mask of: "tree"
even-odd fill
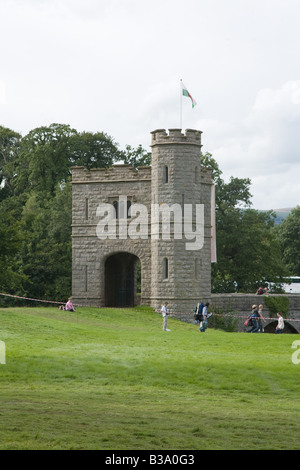
[[[31,131],[22,139],[22,143],[16,171],[15,186],[18,193],[27,192],[32,190],[50,194],[54,194],[57,183],[62,184],[70,179],[72,166],[84,166],[88,168],[101,167],[109,167],[116,161],[120,159],[120,152],[117,147],[112,138],[105,134],[100,132],[94,134],[86,132],[79,133],[68,125],[60,124],[52,124],[48,127],[40,127]]]
[[[19,257],[23,240],[23,235],[20,226],[20,222],[16,219],[14,209],[10,207],[6,200],[0,203],[0,280],[1,292],[8,293],[17,291],[22,287],[23,283],[26,279],[20,266]]]
[[[71,287],[71,252],[72,248],[71,237],[71,209],[72,205],[71,190],[71,184],[57,185],[56,190],[52,198],[48,199],[41,199],[39,193],[31,191],[23,210],[22,223],[22,228],[25,238],[22,251],[22,261],[24,272],[27,275],[28,281],[25,287],[31,297],[43,299],[62,299],[66,298],[70,295]]]
[[[0,214],[1,218],[0,237],[0,288],[9,293],[21,291],[23,295],[34,298],[47,299],[64,299],[70,295],[71,287],[72,244],[71,239],[72,200],[71,191],[71,167],[77,165],[89,168],[110,166],[123,156],[114,140],[109,136],[101,132],[94,133],[86,132],[79,133],[68,125],[59,124],[35,128],[22,138],[19,134],[4,127],[0,127]]]
[[[250,190],[251,182],[249,178],[242,179],[231,177],[229,183],[225,183],[221,177],[222,173],[216,161],[210,153],[206,152],[201,159],[202,166],[211,170],[212,178],[214,182],[216,191],[215,190],[216,207],[217,213],[224,213],[228,210],[240,207],[251,207],[251,197]]]
[[[9,196],[13,194],[13,188],[12,181],[15,174],[15,168],[17,155],[20,148],[21,140],[21,135],[7,128],[0,126],[0,201]]]
[[[113,138],[102,132],[93,133],[87,132],[80,133],[77,133],[71,137],[71,149],[72,153],[70,163],[69,161],[70,166],[83,166],[88,169],[100,167],[103,168],[112,166],[113,163],[121,159],[121,153],[118,148],[118,145],[114,142]]]
[[[72,151],[71,138],[78,133],[68,125],[56,124],[52,124],[48,127],[43,126],[30,131],[22,140],[22,142],[16,170],[15,186],[18,193],[29,192],[33,190],[42,192],[53,193],[57,183],[65,182],[69,178],[72,158]]]
[[[221,179],[222,172],[210,153],[206,153],[202,159],[202,165],[210,169],[215,183],[217,256],[217,263],[212,264],[212,291],[217,292],[232,292],[236,290],[243,292],[252,292],[256,290],[258,281],[269,280],[275,277],[283,277],[285,271],[281,256],[279,244],[274,231],[274,216],[272,212],[264,213],[251,209],[251,199],[250,188],[251,182],[248,178],[242,179],[231,177],[228,184]]]
[[[298,206],[294,209],[293,209],[286,219],[278,226],[277,231],[278,238],[282,249],[283,255],[283,259],[287,266],[290,275],[300,276],[300,206]]]
[[[251,209],[233,210],[229,211],[219,221],[219,231],[217,227],[217,238],[219,238],[219,242],[217,246],[218,254],[218,258],[217,269],[221,278],[225,280],[227,274],[227,285],[229,279],[238,290],[244,292],[255,292],[258,282],[270,280],[280,277],[282,278],[285,272],[281,256],[280,247],[273,230],[274,224],[274,220],[271,214],[261,212]]]
[[[123,160],[125,164],[129,164],[136,168],[140,166],[150,166],[151,164],[151,160],[152,156],[151,152],[148,152],[140,145],[135,149],[129,145],[126,145],[126,150],[121,152],[121,157]]]

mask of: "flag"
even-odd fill
[[[192,107],[193,109],[196,105],[197,104],[195,100],[191,95],[187,89],[187,88],[182,82],[182,92],[183,96],[186,96],[190,98],[192,102]]]

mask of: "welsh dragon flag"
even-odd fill
[[[182,92],[183,96],[189,97],[191,99],[192,103],[192,107],[193,109],[196,105],[197,104],[195,100],[191,95],[187,89],[187,88],[181,81],[182,85]]]

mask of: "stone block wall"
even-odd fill
[[[184,312],[203,298],[209,300],[211,293],[211,190],[212,182],[210,172],[201,168],[201,131],[187,130],[184,135],[179,129],[171,129],[168,134],[164,129],[152,132],[152,167],[140,167],[136,170],[129,165],[116,165],[108,169],[87,169],[83,167],[72,167],[73,200],[72,205],[72,231],[73,265],[72,286],[73,302],[84,305],[104,306],[108,281],[105,276],[107,259],[118,253],[129,253],[141,261],[141,303],[159,309],[164,300],[168,300],[171,312]],[[132,218],[119,220],[116,216],[116,237],[101,238],[98,231],[100,219],[104,216],[104,212],[100,214],[99,207],[106,204],[112,207],[117,201],[128,201],[132,204],[141,204],[146,207],[148,217],[143,226],[149,236],[135,239],[121,236],[131,227]],[[184,225],[185,219],[184,204],[193,205],[194,210],[189,221],[194,230],[196,225],[195,206],[202,205],[204,209],[204,219],[203,226],[204,244],[200,250],[187,250],[186,244],[195,241],[185,238]],[[179,222],[171,212],[170,238],[164,239],[163,226],[160,220],[156,228],[152,218],[152,205],[160,207],[167,205],[171,206],[175,204],[181,206],[182,212]],[[181,225],[183,238],[177,239],[175,235],[175,222]],[[166,258],[168,263],[168,273],[167,277],[165,262]],[[111,273],[109,279],[113,281]]]
[[[176,239],[173,232],[170,242],[166,242],[161,238],[156,242],[152,242],[152,299],[151,304],[156,310],[160,308],[162,300],[167,300],[171,312],[184,311],[189,305],[199,301],[203,296],[209,298],[211,289],[211,281],[210,277],[211,267],[211,190],[212,181],[210,172],[206,170],[201,170],[201,132],[189,129],[183,134],[180,129],[170,129],[168,133],[161,129],[152,132],[152,203],[171,207],[178,204],[182,210],[182,218],[178,224],[182,228],[187,219],[184,209],[184,205],[193,205],[193,213],[190,221],[194,230],[196,226],[196,205],[204,205],[204,246],[199,250],[191,250],[187,249],[188,238],[185,237],[185,230],[181,240]],[[168,279],[164,279],[161,263],[164,258],[168,259],[169,275]]]
[[[263,304],[263,314],[264,318],[271,318],[269,310],[266,304],[264,295],[246,294],[240,294],[233,293],[229,294],[211,294],[210,303],[210,307],[214,312],[214,309],[224,312],[225,315],[233,315],[238,318],[237,331],[246,331],[246,327],[243,325],[245,320],[252,310],[252,305]],[[290,333],[292,332],[296,332],[300,333],[300,294],[269,294],[273,297],[287,296],[289,300],[290,310],[288,316],[291,321],[286,323],[286,327],[285,330]],[[173,317],[188,323],[195,323],[193,312],[195,306],[188,304],[186,310],[171,313]],[[275,317],[274,319],[265,321],[264,326],[265,328],[269,324],[276,324],[277,321]]]
[[[141,304],[150,304],[151,274],[149,270],[151,263],[151,255],[150,240],[112,239],[100,240],[97,235],[97,225],[100,219],[97,215],[97,210],[100,204],[111,204],[125,196],[134,203],[143,203],[150,212],[151,194],[151,167],[142,167],[136,170],[129,165],[117,165],[109,169],[95,169],[89,171],[83,167],[72,167],[72,246],[73,250],[72,285],[73,299],[75,303],[103,307],[105,303],[104,273],[106,260],[111,255],[118,252],[127,252],[136,256],[141,260],[142,280],[142,289],[143,295],[141,299]],[[125,220],[127,228],[132,219]],[[117,230],[119,221],[116,220]]]

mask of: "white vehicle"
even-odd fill
[[[292,282],[290,283],[285,283],[282,285],[285,292],[288,293],[295,293],[300,294],[300,276],[294,276],[287,278],[288,279]]]

